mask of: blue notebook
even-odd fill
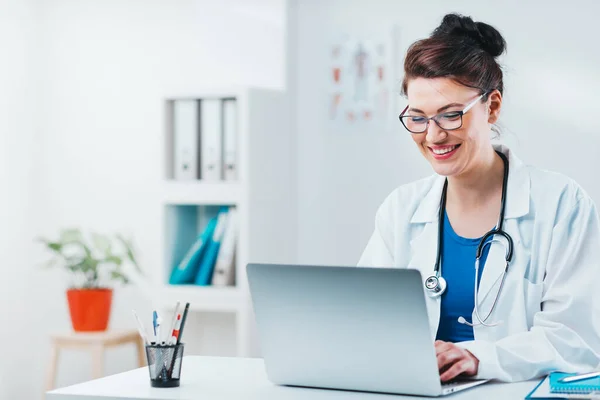
[[[592,392],[600,392],[600,377],[596,377],[579,381],[568,383],[559,382],[560,379],[566,376],[575,375],[575,374],[556,372],[549,375],[549,382],[551,393],[572,394],[588,394]]]

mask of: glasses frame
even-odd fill
[[[399,116],[399,119],[402,124],[410,133],[417,134],[423,133],[427,132],[430,121],[433,120],[439,128],[445,131],[449,131],[456,130],[461,128],[463,124],[463,117],[479,100],[485,96],[489,92],[484,92],[479,96],[471,102],[465,106],[463,110],[459,111],[446,111],[435,115],[431,117],[427,117],[423,116],[426,120],[425,127],[423,131],[416,131],[410,130],[404,122],[404,118],[411,116],[403,114],[408,110],[409,106],[408,104]],[[457,128],[448,129],[441,127],[438,119],[443,115],[449,113],[459,113],[460,117],[460,124]]]

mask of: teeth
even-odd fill
[[[455,145],[453,146],[442,148],[432,149],[433,152],[438,155],[442,155],[452,151],[453,150],[458,146]]]

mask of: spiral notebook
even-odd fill
[[[578,382],[566,383],[557,382],[564,376],[574,375],[569,373],[554,372],[544,379],[527,395],[526,399],[600,399],[600,377],[583,380]]]
[[[552,393],[573,394],[588,394],[594,392],[600,392],[600,377],[597,377],[583,380],[569,383],[563,383],[559,381],[562,377],[573,375],[571,374],[555,372],[550,375],[550,389]]]

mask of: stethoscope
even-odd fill
[[[481,325],[489,327],[499,325],[502,321],[495,323],[486,323],[493,311],[497,302],[504,283],[509,264],[512,258],[513,250],[513,242],[511,236],[503,230],[503,226],[506,198],[507,184],[509,168],[507,158],[503,153],[496,151],[503,161],[504,165],[503,183],[501,201],[501,206],[499,220],[497,226],[482,237],[477,248],[475,264],[474,307],[475,316],[479,323],[469,323],[462,316],[457,319],[459,323],[471,326]],[[499,235],[505,238],[507,242],[505,259],[506,263],[499,289],[490,311],[483,319],[480,317],[478,307],[478,279],[480,259],[483,253],[484,248],[494,242],[504,243],[502,241],[495,238],[494,235]],[[448,181],[446,178],[442,193],[439,211],[438,245],[436,262],[434,268],[434,274],[427,278],[425,282],[425,287],[430,297],[437,298],[443,294],[447,286],[445,279],[441,275],[440,260],[443,247],[443,232],[444,216]],[[491,237],[492,241],[486,241]]]

